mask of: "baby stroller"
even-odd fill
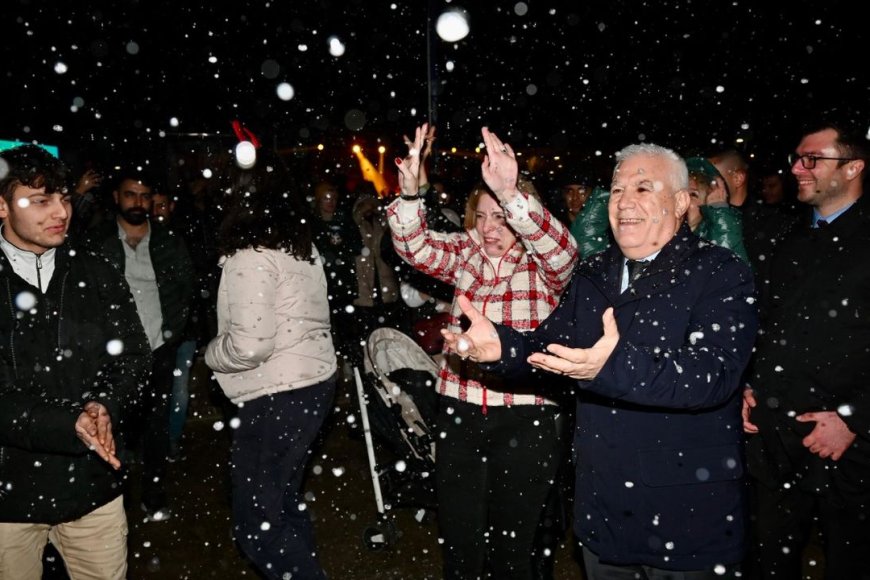
[[[354,367],[354,374],[379,519],[378,523],[365,530],[363,540],[370,549],[378,549],[388,546],[396,540],[394,524],[386,516],[386,510],[403,507],[416,508],[415,518],[421,523],[435,507],[434,477],[435,444],[432,430],[437,408],[437,395],[435,389],[438,367],[435,361],[416,343],[408,336],[392,328],[378,328],[371,333],[365,345],[363,358],[364,376]],[[372,432],[393,456],[389,461],[378,463],[375,457],[375,447]]]

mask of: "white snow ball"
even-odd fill
[[[267,521],[265,521],[261,523],[260,528],[263,531],[267,531],[271,528],[271,524]]]
[[[284,101],[289,101],[294,97],[295,93],[294,88],[288,82],[283,82],[278,85],[276,91],[279,98]]]
[[[519,16],[525,16],[528,12],[528,5],[524,2],[519,2],[514,5],[514,12]]]
[[[16,295],[15,302],[16,306],[19,310],[28,311],[36,306],[37,300],[36,296],[32,293],[28,291],[23,291]]]
[[[106,344],[106,349],[107,353],[113,356],[120,355],[124,349],[124,345],[122,340],[118,339],[111,339]]]
[[[256,147],[249,141],[241,141],[236,145],[235,152],[236,164],[243,169],[248,169],[254,166],[256,162]]]
[[[127,53],[131,55],[135,55],[139,53],[140,48],[138,44],[134,41],[131,41],[127,43],[126,48]]]
[[[843,404],[837,408],[837,411],[840,416],[848,417],[853,415],[853,407],[848,404]]]
[[[229,424],[230,428],[234,429],[238,429],[241,423],[240,419],[238,417],[234,417],[230,419]]]
[[[336,57],[340,57],[346,52],[346,48],[345,44],[336,36],[332,36],[328,38],[329,51],[332,56]]]
[[[223,421],[216,421],[213,425],[213,429],[216,431],[221,431],[223,430],[225,426]]]
[[[69,71],[68,70],[68,66],[64,63],[60,61],[58,61],[54,66],[54,71],[58,74],[64,74]]]
[[[407,463],[403,460],[398,460],[395,464],[395,470],[400,473],[405,472],[407,468]]]
[[[331,471],[332,471],[332,474],[336,477],[341,477],[345,472],[345,471],[344,467],[337,466],[339,467],[333,467]]]
[[[439,16],[436,22],[436,32],[441,39],[447,42],[456,42],[466,37],[470,31],[467,13],[461,9],[455,8],[446,11]]]
[[[721,564],[715,564],[713,572],[717,575],[721,576],[726,574],[727,570],[725,566]]]
[[[178,127],[179,125],[179,121],[177,117],[172,117],[171,119],[170,117],[169,123],[171,127]]]

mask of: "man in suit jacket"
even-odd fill
[[[870,578],[870,347],[870,208],[862,187],[868,153],[863,131],[824,121],[806,131],[792,158],[792,171],[798,182],[798,200],[814,208],[812,221],[797,229],[779,246],[770,265],[769,286],[761,295],[762,329],[750,372],[751,388],[746,390],[744,409],[750,471],[754,478],[760,578],[798,578],[801,571],[802,553],[815,526],[821,532],[825,549],[825,578]]]

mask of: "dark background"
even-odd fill
[[[861,116],[868,100],[865,22],[855,14],[855,5],[834,0],[781,2],[676,0],[629,2],[350,0],[345,1],[247,0],[212,2],[124,0],[71,2],[3,1],[1,138],[55,143],[73,164],[101,166],[126,155],[159,163],[167,148],[230,147],[235,141],[229,123],[238,118],[263,141],[323,168],[354,164],[350,144],[361,143],[370,159],[378,157],[373,146],[385,144],[387,161],[402,153],[400,136],[431,116],[438,129],[438,147],[468,161],[480,141],[479,128],[486,124],[521,151],[532,170],[553,171],[558,165],[594,162],[608,168],[613,151],[640,139],[669,146],[684,154],[705,153],[733,143],[760,160],[780,159],[795,146],[801,122],[832,106]],[[470,34],[458,43],[447,43],[434,34],[434,20],[447,8],[461,7],[469,13]],[[279,99],[275,90],[280,81],[292,84],[296,95],[289,101]],[[328,53],[328,37],[335,35],[347,49],[339,58]],[[63,74],[56,72],[57,62],[67,66]]]

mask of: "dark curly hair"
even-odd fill
[[[222,254],[229,256],[240,250],[250,248],[282,249],[300,260],[313,261],[310,213],[307,203],[282,160],[273,152],[261,149],[254,167],[247,169],[235,169],[231,182],[229,207],[218,232],[218,248]]]
[[[0,194],[8,200],[17,186],[21,185],[36,189],[45,188],[46,193],[65,193],[67,189],[67,182],[69,171],[66,165],[60,160],[38,145],[26,144],[4,151],[0,152]]]

